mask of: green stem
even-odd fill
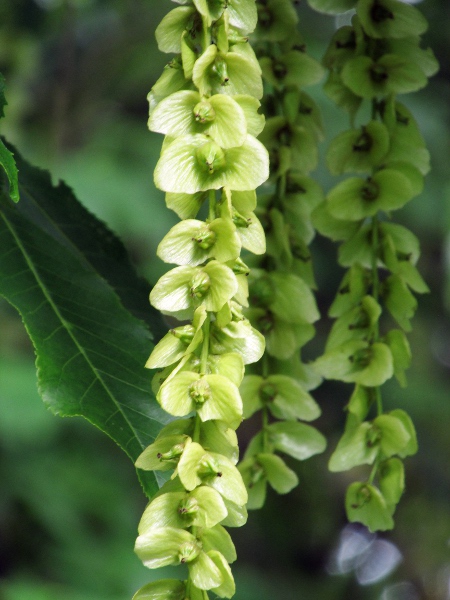
[[[205,52],[210,45],[211,43],[211,32],[209,27],[204,23],[203,22],[202,43],[202,52]]]
[[[195,417],[194,427],[194,431],[192,437],[192,441],[198,443],[199,443],[200,437],[200,427],[201,421],[199,416],[198,413]]]
[[[377,458],[374,463],[370,474],[368,479],[367,482],[370,486],[372,484],[374,480],[378,470],[379,463],[379,459]]]
[[[208,313],[205,321],[203,325],[203,341],[201,354],[200,373],[201,375],[205,375],[207,371],[207,363],[209,352],[209,344],[210,322],[210,314]]]
[[[378,260],[379,238],[379,232],[378,228],[379,224],[378,217],[376,214],[372,219],[372,289],[372,295],[377,303],[379,299],[379,281],[378,266],[377,264]],[[378,321],[374,324],[373,331],[373,340],[377,341],[379,336],[379,332]]]
[[[208,312],[206,319],[203,325],[203,341],[201,353],[200,366],[200,375],[205,375],[207,372],[207,364],[209,353],[209,344],[210,322],[210,315]],[[200,428],[201,422],[200,418],[198,414],[196,414],[195,419],[194,431],[193,433],[192,440],[198,443],[200,439]]]
[[[380,284],[377,261],[378,261],[379,239],[379,224],[378,215],[376,214],[372,220],[372,295],[376,302],[379,302]],[[381,415],[383,412],[380,388],[377,386],[374,390],[377,408],[377,414]],[[379,342],[379,323],[377,319],[373,326],[371,338],[373,342]]]

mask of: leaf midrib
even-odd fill
[[[86,362],[98,381],[100,382],[104,390],[118,411],[122,416],[130,429],[138,440],[142,447],[144,447],[129,420],[123,411],[120,405],[110,391],[107,385],[96,369],[80,344],[76,336],[74,336],[70,328],[65,325],[66,321],[61,314],[57,306],[48,292],[32,260],[14,228],[3,214],[0,215],[14,239],[37,283],[39,288],[50,305],[61,325],[71,339],[77,349]],[[70,244],[73,246],[73,244],[68,237]]]

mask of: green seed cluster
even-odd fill
[[[416,452],[417,445],[414,427],[408,414],[400,409],[384,412],[379,387],[395,375],[401,385],[406,385],[405,372],[410,363],[410,349],[405,333],[411,330],[410,321],[418,305],[413,293],[427,293],[427,287],[415,266],[419,256],[419,243],[415,236],[404,227],[391,222],[392,211],[399,209],[422,191],[424,175],[429,171],[429,155],[412,113],[397,100],[397,95],[421,89],[438,67],[431,51],[420,48],[420,36],[426,29],[426,21],[416,8],[397,0],[360,0],[351,3],[356,9],[350,25],[337,29],[323,59],[330,75],[324,87],[330,98],[349,113],[352,127],[331,141],[327,154],[328,168],[333,175],[354,174],[336,184],[313,213],[313,222],[321,233],[340,243],[338,261],[347,271],[328,314],[335,319],[324,353],[314,364],[323,377],[356,384],[347,407],[348,414],[345,431],[330,459],[329,468],[333,471],[345,471],[359,465],[371,465],[367,480],[352,483],[347,490],[346,507],[349,520],[362,522],[372,530],[385,530],[393,527],[393,514],[404,489],[404,467],[401,459]],[[395,324],[390,330],[379,320],[384,313],[389,313]],[[314,4],[327,6],[327,2],[315,0]]]
[[[319,108],[303,88],[318,82],[324,75],[324,68],[306,53],[305,46],[297,30],[298,16],[291,0],[257,0],[258,18],[254,45],[262,70],[265,87],[263,106],[266,117],[266,125],[259,138],[268,150],[270,158],[270,175],[268,192],[258,198],[258,214],[266,232],[267,254],[262,258],[253,258],[250,279],[250,308],[246,313],[253,325],[265,335],[266,353],[251,374],[245,376],[241,389],[245,418],[261,410],[262,430],[251,441],[239,466],[249,493],[248,508],[260,508],[264,503],[268,484],[279,493],[287,493],[298,484],[297,474],[276,453],[281,452],[302,461],[324,450],[326,440],[314,427],[299,421],[312,421],[320,415],[320,408],[309,393],[321,380],[301,359],[301,349],[315,334],[313,323],[320,317],[312,290],[315,284],[309,245],[314,235],[310,217],[312,211],[323,199],[321,188],[308,174],[318,165],[318,141],[322,135],[322,123]]]
[[[149,129],[166,135],[154,175],[156,186],[166,192],[166,203],[182,220],[162,239],[157,252],[162,261],[176,265],[157,282],[149,298],[154,307],[185,324],[175,327],[157,344],[145,366],[159,370],[152,381],[157,400],[166,412],[177,418],[167,425],[135,463],[139,469],[173,472],[143,513],[136,543],[136,552],[148,568],[185,564],[189,572],[186,580],[171,579],[150,583],[137,592],[133,600],[169,598],[173,600],[206,600],[210,589],[219,597],[230,598],[236,589],[229,565],[236,559],[235,548],[225,527],[241,526],[246,520],[247,491],[237,467],[238,449],[235,431],[243,419],[243,406],[239,390],[246,364],[258,361],[264,352],[264,339],[243,314],[243,307],[248,306],[248,267],[240,257],[242,247],[258,255],[265,252],[264,230],[255,214],[256,188],[269,177],[269,158],[266,148],[255,138],[264,128],[264,118],[258,111],[263,91],[261,70],[247,37],[256,27],[257,15],[255,0],[180,0],[155,30],[159,49],[175,55],[149,94],[150,112]]]

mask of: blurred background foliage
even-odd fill
[[[387,406],[405,408],[415,419],[420,446],[419,454],[407,461],[407,491],[399,506],[394,532],[373,536],[360,526],[346,526],[343,503],[348,474],[328,474],[326,464],[344,423],[343,409],[351,387],[327,382],[315,393],[324,411],[318,425],[330,440],[328,452],[297,466],[301,485],[285,498],[271,495],[264,510],[251,514],[247,527],[233,532],[239,556],[235,571],[238,587],[236,600],[316,600],[448,600],[450,596],[450,317],[450,119],[450,13],[447,0],[426,0],[419,5],[431,24],[424,43],[433,47],[442,69],[423,92],[402,99],[414,112],[431,151],[433,168],[423,194],[393,216],[411,229],[421,238],[422,256],[419,265],[432,293],[422,298],[410,339],[414,355],[407,388],[401,390],[395,382],[387,385],[384,395]],[[124,240],[140,273],[154,283],[166,267],[155,258],[155,248],[176,217],[165,208],[162,194],[153,188],[152,175],[162,139],[146,130],[147,107],[146,96],[168,58],[157,51],[153,31],[172,4],[161,0],[0,0],[0,71],[6,76],[8,105],[1,131],[29,161],[51,171],[55,180],[65,179],[88,208],[109,224]],[[138,522],[145,503],[131,463],[111,441],[81,419],[59,420],[46,411],[36,391],[33,350],[18,316],[9,305],[0,302],[0,600],[125,600],[155,574],[145,569],[132,552]],[[313,243],[320,309],[324,315],[340,282],[341,272],[335,267],[336,247],[319,237]],[[304,0],[298,3],[300,26],[310,53],[320,59],[337,21],[311,12]],[[329,139],[347,126],[347,119],[322,94],[319,86],[311,92],[322,108]],[[306,353],[312,358],[321,352],[330,323],[325,317]],[[315,175],[327,190],[332,180],[322,167]],[[243,427],[243,446],[252,426]]]

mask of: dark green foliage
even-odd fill
[[[34,345],[37,356],[38,381],[41,396],[54,413],[63,416],[82,415],[115,440],[133,461],[156,435],[166,419],[154,401],[150,389],[150,373],[143,368],[151,343],[151,335],[144,323],[138,320],[122,305],[118,296],[107,281],[117,282],[116,275],[125,269],[126,257],[120,244],[106,228],[77,204],[67,187],[53,188],[48,175],[21,163],[21,202],[14,206],[3,184],[0,197],[1,226],[0,233],[0,292],[20,313]],[[153,474],[140,475],[146,494],[151,495],[158,488]],[[129,293],[127,289],[134,276],[128,273],[121,293],[128,304]],[[110,249],[119,249],[119,260],[115,261]],[[96,233],[96,241],[91,238],[94,229]]]

